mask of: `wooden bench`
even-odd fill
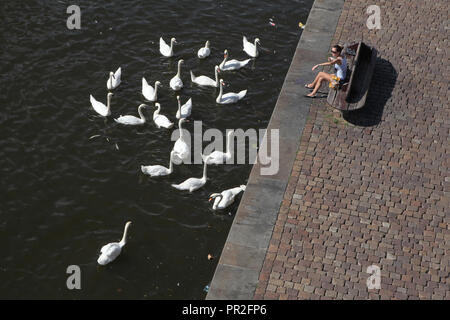
[[[359,109],[364,106],[372,77],[377,55],[377,50],[368,46],[362,42],[358,42],[343,47],[343,55],[347,60],[347,74],[343,84],[339,85],[338,89],[330,88],[327,99],[327,102],[334,108],[344,111],[349,111]]]

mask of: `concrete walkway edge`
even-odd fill
[[[248,300],[253,299],[274,227],[297,153],[312,99],[303,96],[307,92],[303,85],[313,80],[317,72],[311,70],[313,65],[325,61],[344,4],[344,0],[315,0],[310,12],[280,93],[268,126],[264,140],[268,138],[269,152],[274,149],[274,144],[277,140],[271,141],[273,129],[277,129],[279,134],[279,154],[271,154],[272,164],[278,161],[279,169],[275,175],[263,175],[261,170],[269,166],[262,166],[259,162],[254,165],[250,174],[246,190],[242,198],[225,244],[206,298],[208,300],[228,299],[233,300]]]

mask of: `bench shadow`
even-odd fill
[[[348,122],[354,125],[367,127],[378,125],[381,121],[384,108],[388,100],[391,96],[392,92],[397,80],[398,73],[390,62],[384,59],[377,57],[373,75],[364,107],[360,109],[352,111],[343,112],[342,117]]]

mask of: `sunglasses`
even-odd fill
[[[336,51],[331,51],[331,53],[339,53]]]

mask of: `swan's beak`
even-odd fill
[[[208,200],[209,202],[213,200],[214,199],[210,197]]]

